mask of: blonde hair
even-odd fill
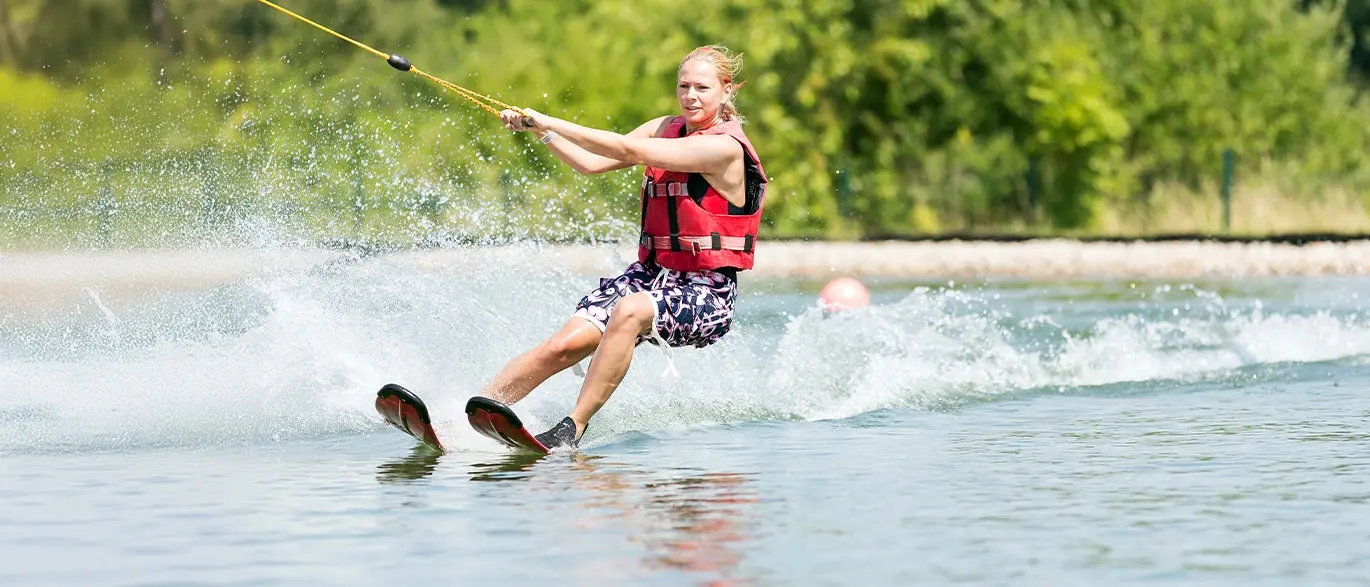
[[[707,45],[696,48],[684,57],[680,63],[680,68],[692,60],[701,60],[712,64],[717,70],[720,79],[724,84],[733,83],[733,89],[721,109],[721,116],[724,121],[736,119],[741,123],[743,119],[736,109],[735,99],[736,93],[746,82],[736,82],[735,79],[742,67],[742,54],[733,52],[725,46],[719,45]]]

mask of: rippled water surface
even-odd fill
[[[814,305],[820,282],[743,280],[736,330],[717,346],[675,352],[681,379],[662,377],[665,359],[645,345],[621,389],[596,420],[580,452],[537,458],[508,454],[466,428],[459,407],[507,360],[557,327],[594,279],[472,250],[479,263],[460,268],[432,266],[404,256],[373,258],[317,271],[117,299],[92,290],[68,303],[0,310],[0,585],[372,585],[386,583],[561,585],[1171,584],[1274,585],[1363,584],[1370,571],[1370,317],[1362,307],[1370,279],[1282,279],[1201,282],[933,283],[870,279],[875,305],[862,311],[827,316]],[[370,405],[376,388],[394,380],[424,395],[452,452],[434,455],[383,424]],[[534,428],[549,425],[570,409],[580,380],[568,371],[517,406]]]

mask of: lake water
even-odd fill
[[[0,585],[375,585],[379,584],[632,585],[1352,585],[1370,577],[1370,345],[1369,278],[1338,278],[1223,281],[925,282],[872,278],[873,307],[829,316],[816,308],[818,282],[743,279],[735,331],[714,347],[675,352],[680,378],[662,377],[666,362],[655,347],[642,346],[624,384],[594,422],[580,452],[537,458],[510,454],[467,428],[460,407],[503,363],[557,328],[594,280],[525,258],[472,249],[463,268],[432,266],[404,256],[366,258],[305,272],[115,300],[94,289],[43,310],[0,307]],[[393,380],[425,397],[452,452],[435,456],[383,423],[371,407],[376,388]],[[568,412],[581,381],[568,370],[516,407],[538,431]]]

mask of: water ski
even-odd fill
[[[391,383],[384,386],[378,391],[375,403],[376,410],[392,425],[438,451],[445,451],[445,449],[434,431],[429,413],[424,403],[418,396],[401,386]]]
[[[512,448],[539,454],[546,454],[551,451],[526,430],[517,415],[507,406],[497,401],[476,395],[469,400],[465,409],[471,426],[480,433]]]

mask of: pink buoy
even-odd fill
[[[869,292],[863,283],[856,279],[844,276],[832,280],[826,284],[820,295],[820,300],[824,308],[832,311],[860,308],[869,305],[870,301]]]

